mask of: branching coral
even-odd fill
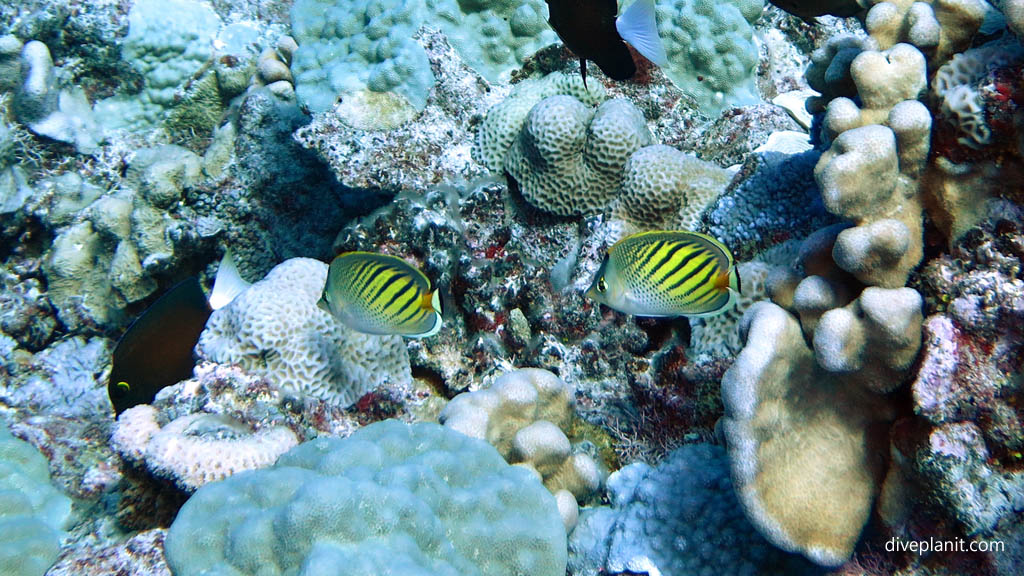
[[[748,517],[771,542],[785,550],[800,552],[819,564],[837,566],[850,556],[870,513],[881,478],[879,454],[884,452],[884,439],[872,438],[872,425],[891,418],[891,409],[852,374],[831,374],[815,362],[815,354],[805,344],[798,320],[775,304],[761,301],[748,310],[742,324],[746,345],[722,380],[722,394],[726,412],[721,426],[727,439],[736,491]]]
[[[985,15],[986,8],[984,0],[891,0],[887,1],[869,0],[871,6],[865,18],[865,27],[872,38],[878,42],[880,48],[884,50],[900,42],[908,42],[927,55],[929,64],[933,69],[947,60],[954,54],[962,51],[968,47],[971,40],[980,27]]]
[[[918,182],[927,161],[932,117],[924,105],[914,99],[926,85],[924,57],[913,46],[898,44],[883,52],[868,50],[860,52],[850,62],[849,72],[863,106],[858,106],[849,98],[839,97],[829,103],[825,113],[824,134],[835,141],[818,162],[815,173],[826,208],[834,214],[853,220],[858,226],[842,232],[835,245],[834,256],[837,263],[864,283],[894,288],[905,284],[911,269],[919,263],[922,255],[922,211]],[[843,51],[836,51],[833,59],[841,57]]]

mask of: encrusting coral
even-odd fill
[[[449,402],[440,414],[440,423],[471,437],[483,439],[493,445],[508,462],[530,469],[542,479],[545,485],[559,500],[559,508],[568,531],[575,525],[577,501],[588,498],[600,488],[606,473],[589,454],[572,446],[566,434],[575,418],[573,388],[551,372],[541,369],[527,368],[508,372],[497,378],[490,387],[458,395]]]
[[[67,178],[55,184],[52,198],[47,201],[45,196],[36,200],[39,211],[54,225],[63,225],[66,218],[72,224],[60,230],[47,254],[43,269],[48,282],[48,293],[62,320],[70,326],[93,325],[104,327],[116,326],[124,320],[124,307],[152,295],[158,288],[156,277],[175,265],[181,256],[178,246],[187,242],[190,236],[188,224],[174,215],[174,209],[182,198],[185,189],[198,182],[201,172],[200,158],[186,149],[171,144],[138,151],[129,166],[121,189],[101,196],[102,191],[91,192],[92,183]],[[78,186],[84,207],[73,201],[67,186]]]
[[[157,420],[157,410],[152,406],[143,404],[129,409],[120,415],[111,438],[112,447],[130,462],[143,465],[154,475],[172,481],[184,490],[193,491],[207,483],[225,478],[242,471],[262,468],[273,464],[281,454],[298,444],[298,437],[288,427],[274,426],[253,431],[245,424],[225,414],[196,413],[179,417],[161,426]]]

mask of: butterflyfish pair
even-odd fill
[[[587,296],[618,311],[638,316],[659,317],[691,316],[696,317],[713,316],[724,312],[733,306],[741,291],[741,283],[733,256],[723,244],[709,236],[691,231],[650,231],[627,236],[611,247],[587,292]]]
[[[111,372],[108,381],[108,395],[117,415],[136,405],[151,403],[160,389],[191,377],[194,364],[193,350],[212,311],[226,305],[250,284],[240,277],[229,250],[220,263],[213,289],[208,300],[196,276],[182,281],[163,294],[133,322],[119,340],[113,352]]]
[[[330,264],[327,281],[319,305],[345,325],[359,332],[381,335],[395,334],[411,338],[422,338],[436,334],[442,325],[442,306],[438,290],[431,290],[430,282],[422,272],[398,257],[370,252],[349,252],[337,256]]]
[[[593,61],[610,79],[622,81],[631,78],[636,72],[636,67],[626,42],[646,58],[660,67],[668,66],[668,57],[658,33],[653,0],[636,0],[617,18],[618,7],[616,0],[546,0],[548,5],[549,23],[564,43],[580,60],[581,75],[586,86],[586,61]]]

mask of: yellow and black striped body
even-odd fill
[[[725,246],[710,236],[690,231],[653,231],[635,234],[624,238],[611,247],[587,294],[591,298],[619,311],[640,316],[666,317],[675,316],[710,316],[723,312],[733,305],[740,291],[740,282],[732,255]]]
[[[367,252],[350,252],[337,256],[330,265],[321,305],[347,326],[361,332],[380,335],[395,334],[417,338],[432,335],[438,331],[442,322],[439,298],[436,291],[431,292],[429,282],[424,274],[401,259],[393,256]]]

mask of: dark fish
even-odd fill
[[[591,286],[587,292],[587,296],[621,312],[641,316],[661,317],[688,316],[714,316],[731,308],[741,291],[739,276],[731,252],[717,240],[704,234],[687,231],[653,231],[635,234],[622,239],[611,247]]]
[[[664,48],[658,35],[653,0],[637,0],[617,19],[617,0],[546,0],[549,8],[549,23],[569,49],[579,58],[584,85],[586,84],[586,60],[593,61],[609,78],[622,81],[630,78],[636,73],[636,67],[626,41],[647,59],[662,67],[667,66],[667,58]]]
[[[122,336],[113,352],[111,373],[108,382],[108,394],[117,415],[136,405],[151,403],[160,389],[191,377],[194,365],[193,350],[212,311],[227,304],[250,284],[242,280],[228,250],[220,263],[209,302],[203,292],[198,279],[194,277],[181,281],[161,296],[134,321]]]
[[[117,415],[136,405],[151,403],[160,389],[191,377],[194,364],[193,349],[212,311],[197,278],[192,277],[177,284],[153,303],[145,312],[134,321],[119,341],[113,353],[112,366],[108,384],[108,394]]]

